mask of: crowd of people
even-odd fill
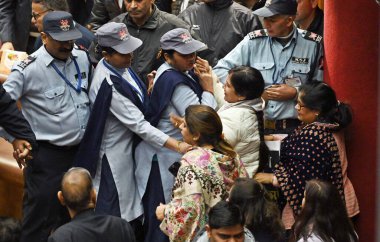
[[[319,9],[317,0],[232,1],[228,0],[179,1],[128,0],[110,1],[23,0],[7,1],[0,4],[0,13],[13,13],[0,16],[0,33],[1,49],[28,51],[27,59],[15,63],[9,76],[0,89],[0,136],[12,143],[14,150],[13,156],[24,171],[25,185],[22,226],[11,220],[1,220],[0,236],[25,242],[66,241],[142,241],[149,242],[182,241],[239,241],[280,242],[291,241],[356,242],[358,238],[350,219],[360,212],[353,186],[347,176],[347,161],[344,142],[344,129],[353,121],[349,105],[338,100],[333,89],[323,82],[323,11]],[[271,165],[271,156],[264,140],[275,138],[277,134],[286,134],[281,144],[279,161]],[[31,23],[39,35],[31,45],[28,35]],[[274,199],[267,193],[269,185],[280,195]],[[15,18],[26,23],[14,25],[10,20]],[[15,103],[18,99],[22,108],[20,113]],[[17,12],[26,10],[21,19]]]

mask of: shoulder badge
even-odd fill
[[[323,38],[323,37],[315,33],[309,31],[303,30],[301,30],[301,34],[303,37],[304,38],[308,40],[315,41],[313,42],[321,43],[321,42]]]
[[[30,55],[31,56],[29,56],[24,60],[20,62],[17,66],[21,68],[23,70],[31,63],[37,58],[35,57],[34,57]]]
[[[262,30],[251,31],[253,32],[248,33],[249,38],[252,39],[258,38],[260,37],[264,37],[268,36],[268,34],[266,30],[264,29],[260,29]]]

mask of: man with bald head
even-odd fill
[[[130,242],[134,242],[135,238],[131,227],[128,222],[118,217],[107,215],[103,215],[95,214],[94,210],[96,202],[96,192],[94,188],[90,174],[86,169],[74,167],[69,170],[63,177],[61,184],[61,189],[58,193],[58,198],[61,204],[67,207],[72,221],[58,228],[49,238],[48,242],[75,242],[79,241],[104,242],[108,241],[117,242],[122,242],[126,241]]]

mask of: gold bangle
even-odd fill
[[[177,141],[177,152],[180,153],[181,153],[180,148],[180,143],[181,145],[182,141]]]

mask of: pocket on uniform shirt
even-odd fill
[[[301,64],[297,64],[291,63],[289,67],[290,71],[289,75],[291,75],[296,78],[297,77],[299,77],[302,83],[306,83],[308,81],[310,70],[311,69],[309,65]]]
[[[45,107],[48,112],[52,114],[56,114],[59,113],[63,106],[64,100],[64,98],[65,86],[58,86],[60,87],[56,87],[45,92],[44,93],[45,99],[46,97]]]
[[[271,85],[273,81],[273,79],[272,81],[273,75],[275,64],[274,62],[264,62],[260,63],[257,63],[253,64],[253,68],[259,70],[263,77],[265,82],[266,82],[266,85]]]

